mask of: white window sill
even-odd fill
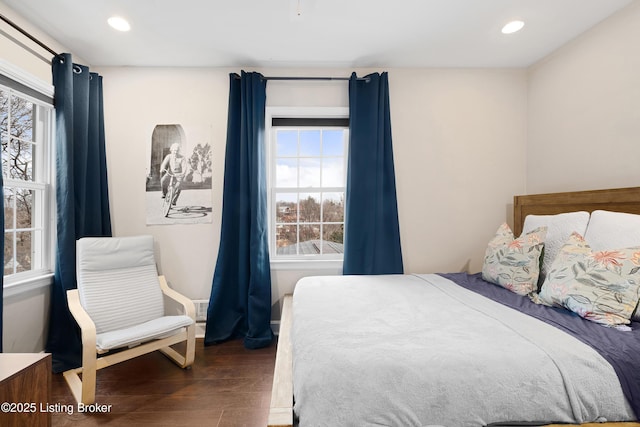
[[[270,264],[272,270],[338,270],[342,271],[343,265],[343,259],[321,259],[311,260],[291,259],[277,260],[271,259]]]
[[[53,272],[43,272],[36,275],[18,278],[19,279],[7,280],[6,277],[4,281],[3,294],[4,298],[15,296],[38,289],[48,287],[52,284],[54,275]]]

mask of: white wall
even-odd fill
[[[508,214],[513,195],[525,190],[526,110],[526,72],[521,70],[417,70],[393,69],[389,71],[392,119],[401,233],[406,272],[479,270],[485,244]],[[230,69],[102,68],[97,70],[104,78],[104,88],[107,155],[114,235],[153,234],[159,247],[161,269],[175,288],[193,299],[208,299],[219,242],[229,77]],[[213,219],[212,224],[146,226],[144,184],[148,166],[150,138],[154,126],[161,123],[180,123],[186,128],[205,128],[213,150]],[[269,81],[267,85],[267,106],[348,106],[347,82]],[[297,279],[304,275],[341,273],[335,270],[273,270],[273,297],[275,305],[284,293],[291,292]],[[347,76],[354,70],[301,70],[259,69],[265,75],[322,75]],[[357,70],[362,75],[372,70]]]
[[[635,186],[640,185],[640,54],[640,2],[635,2],[556,52],[530,69],[528,78],[529,84],[527,172],[527,190],[529,194],[559,191],[585,190]]]
[[[38,288],[22,293],[4,297],[3,318],[3,351],[11,353],[27,353],[43,351],[46,345],[49,317],[50,292],[48,288]]]
[[[390,70],[390,96],[400,224],[405,273],[430,272],[479,271],[488,241],[502,222],[509,219],[513,196],[525,191],[526,111],[526,78],[524,70],[398,70]]]

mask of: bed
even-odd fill
[[[377,425],[402,426],[438,425],[455,426],[553,425],[559,423],[635,426],[640,410],[640,320],[626,301],[627,314],[611,328],[597,323],[611,322],[610,315],[599,317],[575,307],[549,306],[545,298],[557,297],[546,284],[529,294],[485,280],[490,275],[483,265],[483,273],[415,274],[384,276],[330,276],[300,279],[293,295],[284,297],[269,420],[269,426]],[[552,282],[564,272],[550,261],[573,257],[580,251],[566,245],[566,230],[583,227],[578,233],[606,246],[611,235],[640,247],[640,227],[633,224],[639,218],[628,214],[632,232],[623,229],[620,217],[607,218],[619,212],[640,215],[640,187],[630,188],[519,196],[514,197],[513,235],[537,236],[543,229],[545,245],[538,245],[540,275]],[[630,255],[625,262],[640,262]],[[607,231],[613,221],[614,229]]]

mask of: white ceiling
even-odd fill
[[[1,0],[91,66],[323,67],[527,67],[635,0],[226,0]],[[117,33],[105,21],[113,14],[128,18],[132,28],[129,33]],[[502,35],[500,29],[508,21],[516,18],[525,21],[524,29],[512,35]]]

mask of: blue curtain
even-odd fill
[[[54,372],[60,372],[81,366],[81,340],[79,330],[67,307],[66,291],[76,288],[76,239],[87,236],[111,236],[111,222],[109,208],[105,151],[102,77],[89,71],[88,67],[74,64],[70,54],[64,54],[52,59],[52,68],[54,88],[54,104],[56,112],[56,131],[55,138],[56,166],[57,240],[54,281],[52,286],[49,330],[46,351],[52,353]]]
[[[236,338],[244,338],[244,347],[252,349],[268,346],[272,342],[273,334],[270,326],[271,312],[271,284],[268,245],[268,221],[266,188],[265,125],[266,81],[260,73],[247,73],[243,71],[240,75],[230,74],[230,85],[227,139],[226,145],[221,234],[218,256],[213,278],[210,300],[208,308],[204,345],[210,345]]]
[[[350,117],[349,136],[349,147],[345,204],[345,232],[343,274],[403,274],[403,267],[398,218],[390,116],[388,74],[371,74],[363,78],[358,78],[354,72],[349,80],[349,113]]]

